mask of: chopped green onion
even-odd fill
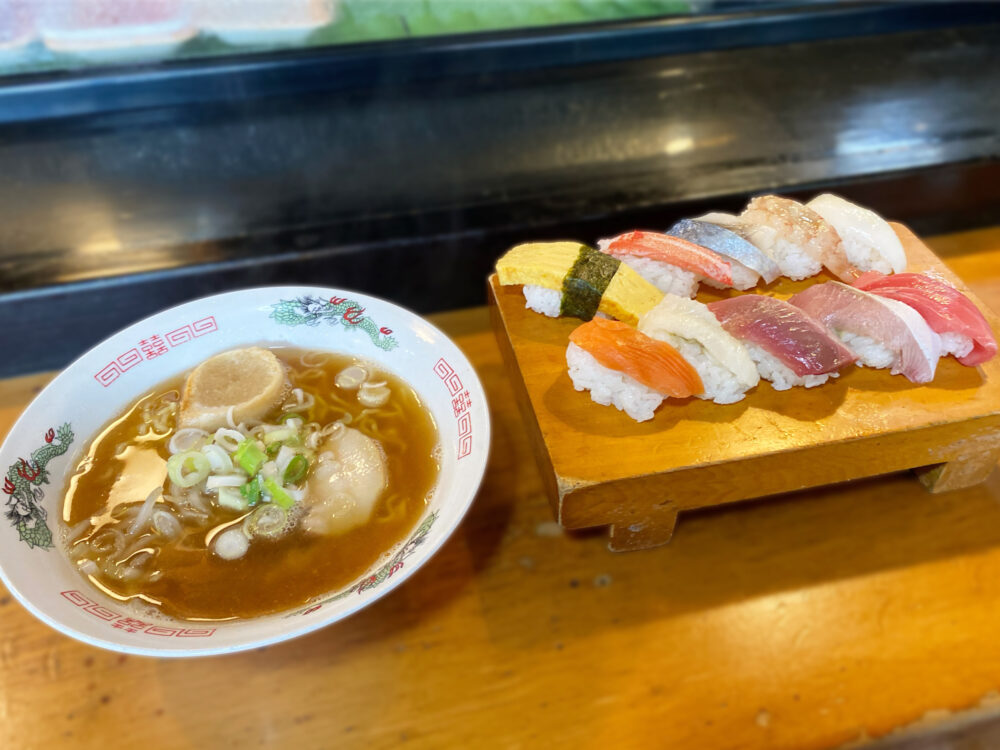
[[[287,510],[294,506],[295,501],[279,484],[272,479],[264,479],[264,486],[271,497],[271,502],[280,507]]]
[[[283,428],[281,429],[273,430],[263,435],[262,439],[266,446],[276,442],[286,441],[297,436],[296,430],[289,428]]]
[[[289,462],[285,470],[283,477],[283,483],[287,485],[290,484],[297,484],[305,477],[308,470],[309,464],[308,460],[302,455],[295,455]]]
[[[222,507],[230,510],[239,511],[243,511],[247,509],[250,504],[247,499],[240,490],[230,487],[224,487],[219,489],[218,494],[218,504]]]
[[[248,506],[253,506],[260,502],[262,493],[262,481],[259,474],[251,480],[239,488],[239,492],[246,501]]]
[[[205,479],[211,471],[209,459],[200,452],[191,450],[176,454],[170,457],[167,462],[167,470],[170,480],[176,485],[182,488],[193,487]]]
[[[275,442],[267,446],[265,450],[268,458],[274,458],[279,453],[282,446],[282,443]]]
[[[250,438],[242,441],[234,452],[232,457],[235,463],[249,476],[255,475],[259,470],[266,458],[265,454],[257,445],[254,439]]]
[[[304,418],[300,414],[293,412],[287,412],[278,418],[278,423],[282,424],[291,419],[298,419],[304,422]]]

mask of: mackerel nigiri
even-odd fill
[[[876,270],[886,273],[900,273],[906,270],[907,258],[900,240],[887,222],[875,212],[849,202],[833,194],[823,194],[805,204],[829,223],[841,238],[844,250],[850,263],[862,271]]]
[[[668,234],[684,239],[712,250],[730,261],[735,289],[749,289],[756,285],[758,275],[769,284],[781,275],[781,269],[773,260],[754,245],[735,231],[715,223],[693,219],[681,219],[668,230]],[[737,278],[738,268],[746,278],[740,284]]]
[[[989,324],[976,306],[964,295],[945,281],[924,274],[912,273],[899,273],[889,276],[874,271],[863,274],[854,284],[856,288],[909,305],[920,314],[933,331],[940,335],[944,354],[953,354],[963,365],[974,366],[990,360],[997,352],[997,343]]]
[[[788,198],[770,195],[753,198],[739,218],[745,223],[769,229],[769,233],[759,232],[757,236],[771,245],[760,248],[771,255],[789,278],[800,280],[816,274],[825,266],[839,278],[850,281],[861,274],[848,260],[839,235],[830,224],[811,208]]]
[[[637,421],[649,420],[665,397],[685,398],[702,392],[703,386],[697,371],[669,344],[649,337],[623,323],[595,317],[570,333],[566,356],[570,377],[576,390],[589,390],[592,400],[602,405],[613,405]]]
[[[854,354],[842,343],[831,335],[826,327],[803,310],[782,300],[762,295],[745,295],[709,303],[708,308],[718,319],[725,330],[744,343],[761,376],[770,381],[776,390],[785,390],[793,386],[802,385],[808,388],[822,384],[830,377],[837,377],[838,371],[855,360]]]
[[[703,303],[668,294],[660,302],[640,319],[638,328],[643,334],[672,344],[698,372],[705,390],[698,397],[722,404],[733,403],[742,399],[746,391],[755,386],[759,381],[758,371],[746,348],[741,342],[725,331],[711,311]]]
[[[856,355],[859,363],[875,368],[890,368],[893,374],[902,374],[916,384],[932,381],[941,351],[940,337],[933,332],[921,316],[905,304],[889,299],[876,296],[839,282],[828,282],[815,285],[793,296],[789,302],[807,312],[830,328]]]
[[[647,231],[631,231],[598,243],[599,249],[630,266],[662,292],[690,298],[695,297],[700,280],[710,280],[724,287],[732,287],[733,279],[730,264],[715,252],[699,245],[666,234]]]

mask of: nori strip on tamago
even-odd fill
[[[585,321],[591,320],[597,312],[603,295],[620,265],[620,261],[612,256],[597,251],[584,245],[575,263],[563,281],[560,315],[576,317]]]

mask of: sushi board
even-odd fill
[[[962,488],[985,481],[1000,458],[1000,357],[977,367],[964,367],[951,357],[942,358],[933,382],[918,386],[885,370],[853,367],[820,387],[776,391],[764,380],[739,403],[722,405],[694,398],[665,401],[650,422],[636,422],[619,410],[593,403],[586,392],[576,392],[567,372],[566,351],[569,335],[581,322],[572,318],[548,318],[527,309],[520,286],[501,286],[494,273],[487,282],[492,323],[531,438],[556,519],[566,529],[610,526],[610,549],[620,551],[652,548],[670,541],[679,511],[704,508],[898,471],[912,470],[932,493]],[[900,225],[892,226],[912,238],[907,248],[910,271],[937,273],[971,298],[996,331],[1000,322],[925,245]],[[803,281],[780,279],[755,291],[784,299],[816,283],[833,279],[824,273]],[[739,293],[702,288],[696,299],[709,302]]]

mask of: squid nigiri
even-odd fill
[[[902,374],[915,384],[932,381],[941,352],[941,339],[930,328],[921,316],[908,306],[894,300],[876,296],[839,282],[828,282],[815,285],[793,296],[789,302],[817,318],[835,333],[857,357],[859,363],[875,368],[891,368],[892,374]]]
[[[758,248],[735,231],[711,222],[694,219],[684,219],[677,222],[668,230],[668,234],[684,239],[712,250],[730,261],[733,275],[733,286],[738,289],[749,289],[756,285],[759,276],[769,284],[781,275],[781,270],[775,262]],[[743,278],[737,278],[738,274]]]
[[[877,270],[886,273],[901,273],[906,270],[907,260],[902,244],[896,234],[885,220],[873,211],[851,203],[833,194],[822,194],[805,204],[829,223],[841,238],[848,261],[861,271]]]
[[[775,390],[785,390],[794,386],[814,387],[827,381],[829,377],[837,377],[838,371],[854,361],[854,355],[843,343],[831,336],[827,328],[804,311],[782,300],[762,295],[744,295],[710,303],[707,307],[718,319],[725,330],[744,343],[761,376],[772,383]]]
[[[661,233],[645,231],[631,231],[598,243],[599,248],[604,252],[620,260],[634,269],[662,292],[690,298],[695,296],[700,280],[709,280],[724,287],[733,286],[733,276],[729,263],[712,250],[676,237]]]
[[[948,283],[928,275],[915,273],[899,273],[889,277],[874,270],[861,276],[854,284],[856,288],[909,305],[920,314],[932,330],[941,336],[943,354],[953,354],[963,365],[974,366],[990,360],[997,353],[997,343],[989,324],[976,306],[964,295]]]
[[[745,346],[737,339],[725,331],[711,311],[702,303],[669,294],[639,320],[639,330],[648,336],[667,342],[676,348],[698,373],[704,387],[704,392],[697,395],[701,398],[721,404],[733,403],[742,399],[746,391],[759,383],[758,371]]]
[[[770,233],[759,232],[757,236],[761,241],[769,242],[770,246],[761,248],[775,259],[785,276],[796,280],[800,280],[816,274],[825,266],[840,279],[851,281],[861,273],[848,260],[839,236],[832,226],[812,209],[791,199],[770,195],[753,198],[739,218],[745,223],[768,228]]]
[[[570,377],[577,391],[588,390],[594,402],[604,405],[613,405],[638,422],[652,419],[655,410],[666,397],[685,398],[702,392],[703,385],[697,372],[673,346],[645,335],[633,328],[620,322],[595,318],[571,332],[566,354]]]

